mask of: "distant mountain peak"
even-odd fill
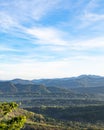
[[[11,80],[12,83],[17,84],[31,84],[33,83],[29,80],[21,79],[18,78],[16,79]]]
[[[80,78],[84,78],[88,77],[93,78],[101,78],[103,76],[93,75],[90,74],[86,75],[88,74],[84,74],[77,77]]]

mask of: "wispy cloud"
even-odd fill
[[[104,18],[104,13],[102,9],[99,14],[99,12],[96,11],[100,10],[101,6],[101,1],[97,0],[92,0],[88,2],[84,8],[80,16],[82,18],[80,18],[82,22],[82,25],[79,27],[83,26],[81,27],[86,27],[91,25],[95,22],[103,22]]]
[[[95,49],[103,49],[104,47],[104,38],[102,37],[99,37],[95,38],[91,38],[83,40],[78,41],[80,40],[76,41],[74,41],[72,45],[72,49],[80,50],[84,50]]]
[[[103,60],[104,58],[104,57],[98,58],[97,59],[93,57],[89,59],[90,58],[86,58],[82,57],[84,58],[76,58],[75,60],[71,59],[65,60],[59,60],[51,62],[43,62],[33,61],[29,63],[25,62],[19,63],[19,62],[14,64],[8,63],[9,64],[0,63],[0,69],[1,71],[0,71],[1,79],[11,79],[19,77],[27,79],[44,78],[49,78],[62,77],[66,77],[78,75],[83,74],[92,74],[103,75],[103,71],[102,71],[104,64]]]
[[[94,13],[86,13],[85,15],[85,19],[89,21],[89,22],[93,22],[100,21],[104,20],[104,14],[99,14],[101,15]]]
[[[2,32],[2,30],[5,31],[15,26],[16,26],[16,22],[14,21],[12,17],[11,17],[7,14],[4,12],[0,12],[0,28]]]
[[[40,44],[47,44],[51,45],[49,44],[54,45],[66,45],[66,42],[64,40],[63,41],[61,37],[63,37],[62,33],[63,34],[65,33],[63,32],[62,32],[54,28],[48,27],[41,27],[37,28],[35,27],[31,29],[27,29],[26,32],[34,37],[37,41],[36,42]]]
[[[29,32],[33,33],[31,28],[35,26],[36,27],[41,25],[41,20],[43,16],[47,15],[52,11],[53,13],[55,9],[56,11],[59,5],[59,8],[62,4],[62,1],[60,0],[51,1],[49,0],[42,0],[44,1],[38,0],[30,0],[32,1],[25,0],[17,1],[19,0],[15,0],[11,1],[1,1],[0,6],[0,27],[1,31],[8,33],[9,33],[18,37],[25,37],[26,39],[26,32],[24,36],[24,30],[25,28],[29,28],[31,29],[27,31],[31,31]],[[48,31],[48,29],[43,29],[43,31]],[[39,35],[40,34],[37,34],[37,38]],[[48,33],[53,33],[52,31]],[[39,30],[38,28],[37,32]],[[41,32],[42,34],[42,31]]]
[[[7,15],[9,20],[10,18],[10,17],[14,19],[12,20],[16,20],[20,23],[21,22],[28,22],[30,21],[31,23],[31,20],[40,20],[42,16],[46,15],[48,13],[55,8],[56,8],[56,7],[60,2],[60,0],[53,1],[47,0],[42,0],[44,1],[38,0],[34,0],[36,1],[32,0],[28,1],[29,0],[20,0],[22,1],[18,0],[20,1],[16,0],[12,0],[14,1],[1,1],[0,6],[0,12],[2,12],[2,16],[1,19],[3,18],[4,20],[3,15],[4,12],[4,16]],[[6,21],[7,20],[3,21],[6,22]]]
[[[0,51],[6,51],[10,52],[8,51],[13,52],[19,52],[21,51],[14,48],[7,45],[0,45]]]
[[[71,0],[65,0],[63,3],[63,0],[54,0],[56,1],[48,0],[0,0],[0,62],[0,73],[4,79],[7,78],[21,77],[28,78],[56,77],[75,75],[83,73],[94,73],[95,69],[97,74],[102,74],[102,68],[104,65],[103,61],[104,57],[103,58],[104,52],[104,40],[103,36],[104,30],[103,32],[104,11],[102,3],[101,5],[102,0],[82,0],[84,1],[78,0],[75,1]]]

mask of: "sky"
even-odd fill
[[[0,80],[19,78],[28,79],[53,78],[70,77],[84,74],[88,74],[99,75],[104,76],[104,0],[0,0]]]

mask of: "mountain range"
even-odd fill
[[[68,92],[70,91],[84,93],[104,93],[104,77],[100,76],[92,75],[83,75],[76,77],[62,78],[46,79],[37,79],[31,80],[15,79],[7,81],[0,81],[0,93],[12,92],[39,92],[43,93],[58,92]]]

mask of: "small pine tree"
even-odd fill
[[[18,107],[18,104],[14,102],[10,102],[12,103],[0,103],[0,130],[19,130],[23,127],[25,122],[26,122],[26,117],[21,115],[21,116],[11,118],[11,119],[6,118],[8,117],[4,118],[6,117],[4,116],[8,116],[8,114]]]

